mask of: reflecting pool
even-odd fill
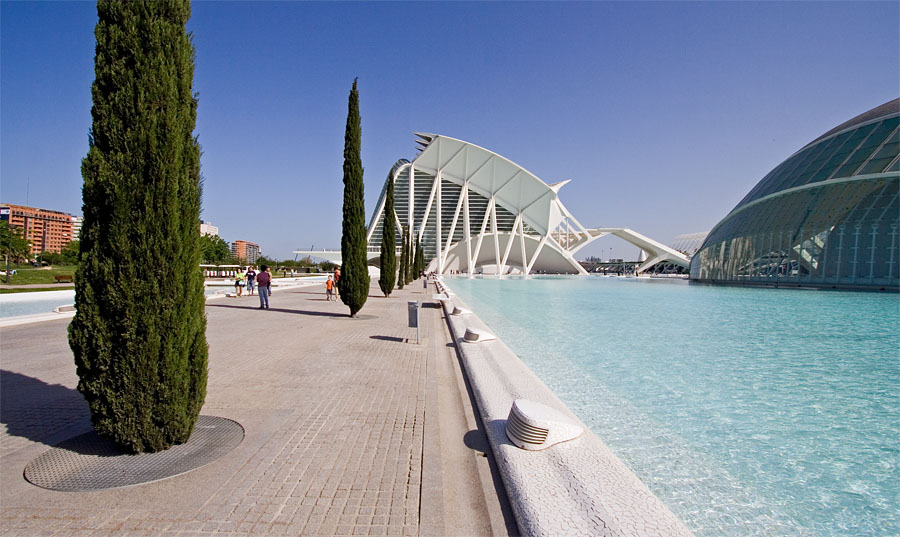
[[[74,304],[75,292],[73,288],[69,290],[14,293],[0,295],[0,318],[39,314],[52,312],[54,308]],[[207,297],[221,291],[223,293],[232,288],[210,286],[205,288],[204,292]]]
[[[0,295],[0,318],[47,313],[52,312],[56,307],[74,304],[74,289],[68,290],[17,293],[5,294]]]
[[[529,279],[449,279],[447,283],[557,395],[700,537],[759,536],[886,537],[900,535],[900,298],[897,294],[736,288],[709,286],[659,280],[591,277],[537,277]]]

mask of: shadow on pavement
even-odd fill
[[[78,391],[58,384],[48,384],[38,379],[6,370],[0,370],[0,421],[6,426],[7,434],[26,438],[32,441],[51,445],[72,435],[82,433],[90,429],[90,415],[87,403]]]
[[[342,318],[349,318],[349,313],[335,313],[311,311],[277,308],[271,308],[270,306],[269,311],[295,314],[311,316]],[[207,304],[207,307],[231,308],[249,310],[259,310],[259,306],[244,306],[220,304]]]
[[[407,340],[400,337],[386,336],[374,335],[369,338],[378,340],[403,343]]]

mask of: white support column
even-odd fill
[[[450,229],[446,243],[443,247],[442,250],[443,263],[445,263],[450,250],[458,221],[464,201],[464,193],[462,191],[455,209]]]
[[[367,246],[371,240],[371,237],[377,227],[378,221],[383,217],[387,217],[387,215],[383,215],[384,210],[386,202],[386,195],[379,201],[378,207],[375,213],[375,217],[373,218],[371,228],[367,230],[366,240]]]
[[[525,271],[527,266],[526,251],[525,239],[524,226],[523,220],[520,216],[519,223],[520,242],[521,250],[522,262],[523,274]]]
[[[480,251],[487,226],[488,221],[492,212],[495,199],[491,198],[488,203],[482,223],[475,250],[471,257],[470,266],[474,267],[477,263],[477,260],[480,254]]]
[[[380,218],[385,218],[388,216],[383,214],[386,202],[386,195],[379,200],[378,210],[376,212],[377,216],[373,221],[372,229],[367,230],[366,240],[368,244]],[[390,180],[396,184],[397,178],[405,165],[397,168],[391,176]],[[396,206],[394,212],[394,217],[399,224],[399,220],[396,215]]]
[[[444,269],[443,262],[443,256],[440,247],[443,241],[442,236],[442,204],[441,189],[442,175],[440,170],[438,170],[436,176],[436,213],[436,233],[438,248],[438,274],[443,274]]]
[[[511,230],[510,235],[502,260],[500,267],[501,272],[505,272],[506,265],[510,251],[516,235],[517,229],[519,225],[521,218],[521,213],[519,213],[516,218],[514,222]]]
[[[422,219],[419,226],[419,239],[421,240],[423,236],[427,221],[428,221],[436,194],[437,186],[437,179],[433,183]],[[441,245],[441,241],[438,237],[436,244],[436,249],[437,251],[436,256],[440,256]]]
[[[530,263],[529,262],[525,271],[526,277],[530,272],[533,266],[538,258],[541,251],[547,241],[549,235],[544,235],[538,245],[533,255],[533,257]]]
[[[410,164],[408,196],[409,196],[408,203],[408,212],[407,225],[411,228],[413,224],[414,212],[415,176],[414,169],[414,165]]]
[[[469,212],[469,195],[468,182],[466,181],[463,186],[464,190],[462,195],[465,197],[464,206],[464,239],[466,243],[467,274],[469,278],[473,278],[473,266],[471,253],[471,236]]]
[[[506,256],[504,255],[502,262],[500,257],[499,234],[497,224],[496,200],[493,196],[491,199],[492,203],[492,230],[495,254],[495,268],[497,275],[503,274]]]

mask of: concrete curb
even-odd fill
[[[72,310],[72,311],[51,312],[38,314],[26,315],[4,318],[0,318],[0,327],[14,326],[49,321],[64,319],[70,319],[74,317],[76,311]]]
[[[454,306],[466,307],[459,297],[451,295],[450,300],[441,300],[450,329],[474,393],[501,476],[522,535],[553,536],[568,535],[688,537],[694,535],[609,449],[600,438],[590,431],[522,361],[499,339],[477,343],[463,343],[466,328],[491,331],[473,312],[460,316],[451,316]],[[585,433],[573,440],[556,445],[542,451],[528,451],[517,448],[506,437],[506,420],[514,399],[530,399],[557,409],[585,429]],[[445,283],[439,281],[437,293],[448,291]]]
[[[74,309],[67,311],[55,311],[61,308],[57,308],[54,311],[45,313],[22,315],[12,317],[0,318],[0,327],[14,326],[63,319],[70,319],[74,317],[75,313]],[[324,283],[319,281],[305,281],[296,279],[281,283],[274,283],[274,287],[279,290],[284,290],[310,286]],[[206,296],[206,301],[221,299],[228,297],[224,292]],[[34,293],[36,300],[45,298],[49,292],[42,292],[40,293]],[[1,295],[5,297],[8,296],[19,299],[24,298],[20,295]],[[29,295],[33,293],[25,293]]]

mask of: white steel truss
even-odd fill
[[[417,133],[422,151],[414,161],[398,161],[389,177],[395,184],[395,216],[400,230],[406,225],[424,245],[429,271],[497,274],[542,272],[587,274],[573,256],[576,252],[599,237],[613,234],[643,248],[654,263],[663,259],[687,266],[687,258],[673,250],[624,228],[587,229],[570,213],[559,199],[558,192],[568,181],[548,185],[525,169],[497,154],[470,143],[444,136]],[[370,222],[367,237],[371,249],[379,246],[386,187]]]

